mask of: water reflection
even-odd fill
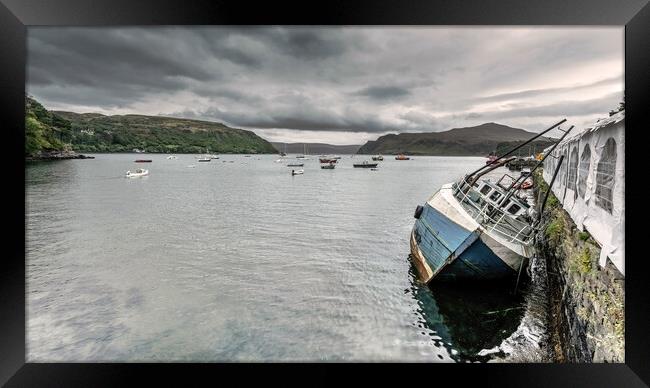
[[[411,266],[413,285],[411,290],[417,301],[422,321],[425,327],[437,334],[432,336],[435,346],[444,346],[455,361],[485,361],[503,354],[497,353],[479,357],[478,352],[484,349],[491,349],[499,345],[516,330],[524,314],[524,301],[521,293],[513,294],[513,285],[508,282],[501,284],[431,284],[426,286],[416,280],[415,268]]]

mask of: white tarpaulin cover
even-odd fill
[[[581,231],[587,230],[602,247],[599,265],[604,266],[608,257],[624,276],[625,272],[624,219],[625,206],[624,201],[624,186],[625,182],[624,163],[625,129],[625,110],[598,121],[593,127],[568,135],[557,147],[551,156],[544,161],[543,177],[549,184],[560,156],[564,154],[564,159],[552,188],[553,192]]]

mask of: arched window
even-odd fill
[[[583,199],[586,191],[586,184],[589,172],[590,166],[591,154],[589,144],[586,144],[583,150],[580,160],[578,176],[578,195]]]
[[[616,148],[616,143],[613,138],[609,138],[606,143],[597,166],[596,185],[596,189],[595,193],[597,205],[612,214],[613,206],[613,188],[615,181],[615,173],[617,153]]]
[[[570,156],[568,176],[567,188],[571,190],[576,191],[577,172],[578,166],[578,154],[577,147],[574,146],[571,151]]]

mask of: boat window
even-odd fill
[[[504,202],[506,203],[503,203],[502,207],[505,208],[511,203],[511,200],[509,199]]]
[[[477,203],[480,201],[480,195],[474,191],[469,191],[468,193],[468,197],[473,201]]]
[[[517,204],[513,204],[506,210],[511,214],[515,214],[522,208]]]
[[[596,183],[596,189],[595,193],[596,199],[596,204],[611,214],[613,210],[613,188],[615,181],[615,173],[617,153],[616,148],[616,143],[613,138],[609,138],[606,143],[597,166]]]
[[[577,147],[573,147],[571,151],[569,165],[568,174],[567,189],[571,190],[576,191],[577,172],[578,166],[578,154]]]
[[[586,191],[586,185],[587,179],[589,172],[590,166],[591,154],[589,144],[586,144],[583,150],[580,160],[578,175],[578,195],[583,199]]]
[[[484,195],[487,195],[488,193],[491,189],[491,187],[487,185],[485,185],[481,188],[480,192]]]
[[[495,191],[490,197],[490,198],[492,201],[496,201],[501,197],[501,193],[500,193],[497,191]]]

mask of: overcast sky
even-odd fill
[[[203,119],[252,130],[269,141],[324,142],[335,144],[361,144],[386,133],[439,131],[489,122],[496,122],[537,132],[565,117],[579,129],[608,114],[624,97],[623,27],[592,28],[394,27],[267,27],[87,28],[29,27],[28,32],[28,91],[49,109],[110,114],[132,113]]]

